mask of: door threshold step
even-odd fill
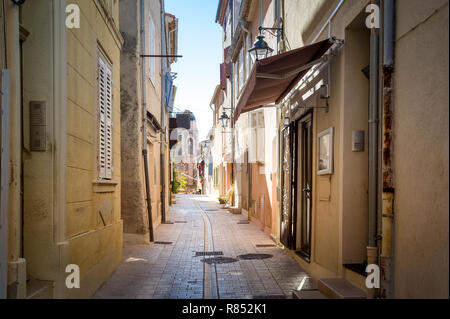
[[[26,299],[53,299],[53,282],[51,281],[47,281],[32,279],[31,278],[27,284],[27,295]]]
[[[241,213],[241,208],[233,207],[229,207],[226,209],[228,209],[230,213],[235,214],[241,214],[242,212]]]
[[[329,278],[325,279],[320,279],[318,282],[318,290],[330,299],[367,299],[367,293],[353,285],[344,279],[340,278]]]
[[[327,297],[318,290],[301,290],[299,291],[295,290],[292,295],[293,297],[293,299],[311,299],[315,300],[322,299],[328,299]]]

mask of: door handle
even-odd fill
[[[307,188],[305,188],[304,187],[303,192],[311,193],[311,189]]]

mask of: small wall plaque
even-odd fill
[[[352,134],[352,152],[364,152],[365,148],[365,131],[353,131]]]

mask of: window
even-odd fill
[[[249,124],[250,130],[249,155],[249,162],[253,163],[257,162],[264,163],[265,155],[265,133],[264,114],[264,110],[262,110],[251,113],[249,118],[250,122]]]
[[[189,149],[189,155],[192,155],[190,156],[194,155],[194,148],[193,139],[191,139],[193,138],[189,139],[188,145]]]
[[[107,10],[112,16],[113,14],[114,6],[116,2],[115,0],[100,0],[104,3],[103,4]]]
[[[155,25],[152,17],[150,12],[149,17],[149,21],[148,42],[148,54],[150,55],[154,55],[156,54],[156,50]],[[149,69],[149,76],[153,84],[156,85],[156,59],[154,58],[149,58],[148,60],[147,58]]]
[[[218,186],[219,184],[219,167],[215,167],[217,168],[214,168],[214,186]]]
[[[280,0],[275,0],[274,3],[275,8],[274,9],[274,17],[275,23],[279,24],[281,17],[281,5]]]
[[[101,57],[99,58],[98,73],[99,108],[99,157],[98,161],[99,169],[99,179],[112,179],[112,173],[113,169],[112,164],[112,130],[113,126],[112,115],[112,69],[110,65]]]
[[[247,56],[246,60],[247,72],[247,79],[249,78],[253,65],[253,61],[250,52],[247,52],[253,47],[252,38],[252,34],[248,34],[246,40],[246,44]]]
[[[239,95],[239,77],[238,66],[238,62],[237,60],[234,64],[234,82],[235,94],[235,98],[237,99]]]
[[[239,83],[239,92],[241,92],[244,84],[244,52],[243,48],[242,48],[239,54],[238,61],[239,70],[238,71],[239,73],[238,77]]]

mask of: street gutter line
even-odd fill
[[[220,299],[220,296],[218,283],[217,268],[214,263],[213,267],[205,262],[203,264],[203,272],[204,276],[203,285],[203,299]],[[208,215],[195,200],[191,197],[190,199],[192,200],[202,216],[204,224],[204,252],[214,251],[214,240],[213,236],[212,225]],[[205,255],[204,258],[208,258]]]

